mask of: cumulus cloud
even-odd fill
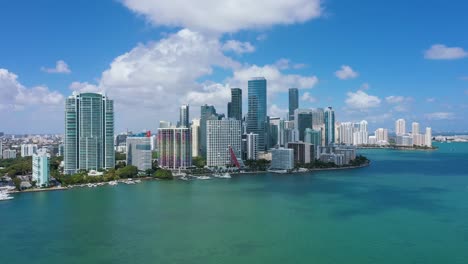
[[[300,63],[292,63],[289,59],[281,58],[274,64],[277,68],[281,70],[290,69],[301,69],[306,67],[306,64]]]
[[[464,48],[456,47],[448,47],[442,44],[434,44],[436,45],[432,45],[429,49],[424,52],[424,56],[426,59],[437,60],[451,60],[464,58],[468,56],[468,52],[463,49]]]
[[[286,1],[280,0],[261,1],[239,0],[227,0],[223,1],[213,0],[200,0],[195,3],[190,0],[180,0],[176,1],[164,0],[122,0],[123,4],[132,11],[143,16],[152,24],[157,25],[171,26],[188,28],[201,31],[220,32],[235,32],[243,29],[262,28],[280,24],[288,24],[301,23],[320,16],[322,12],[321,0],[290,0]]]
[[[304,101],[308,102],[313,103],[317,102],[317,99],[315,97],[311,96],[312,95],[308,92],[306,92],[301,96],[301,100]]]
[[[101,87],[100,89],[97,85],[88,83],[89,82],[74,82],[68,87],[72,90],[78,92],[102,92]]]
[[[18,80],[18,76],[6,69],[0,69],[0,109],[13,109],[18,110],[31,105],[38,105],[46,107],[59,104],[63,102],[63,96],[59,93],[55,91],[50,91],[46,86],[39,86],[28,88],[22,85]]]
[[[406,99],[405,97],[401,96],[389,96],[384,99],[388,102],[387,103],[393,104],[400,103],[401,103],[405,101]]]
[[[429,113],[425,115],[426,119],[433,120],[451,120],[455,118],[455,114],[451,112],[432,112],[434,113]]]
[[[61,60],[60,60],[56,62],[56,64],[55,68],[50,68],[42,67],[41,70],[48,73],[56,73],[67,74],[71,73],[71,71],[69,67],[65,61]]]
[[[365,92],[361,90],[359,90],[354,93],[352,92],[348,92],[347,95],[348,96],[346,100],[345,101],[346,105],[351,109],[361,110],[365,110],[370,108],[374,108],[380,106],[381,100],[376,96],[369,95]]]
[[[393,110],[397,112],[405,112],[409,111],[410,107],[410,105],[413,100],[411,97],[397,96],[392,96],[394,95],[390,96],[387,96],[385,99],[386,103],[394,105]]]
[[[277,105],[275,104],[273,104],[269,107],[268,112],[269,116],[276,117],[285,117],[287,114],[289,109],[281,108]]]
[[[342,80],[352,79],[357,77],[358,76],[358,72],[354,71],[350,66],[346,65],[342,65],[340,70],[336,71],[335,74],[336,77]]]
[[[229,41],[225,42],[222,48],[223,51],[232,51],[238,54],[249,53],[251,53],[255,51],[255,47],[249,42],[242,42],[235,40],[227,40]]]

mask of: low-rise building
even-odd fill
[[[276,149],[272,149],[271,151],[271,155],[272,157],[270,169],[275,170],[292,170],[294,167],[294,153],[293,149],[278,148]]]

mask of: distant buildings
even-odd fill
[[[228,103],[228,118],[231,118],[237,120],[242,120],[242,89],[238,88],[232,88],[231,91],[231,102]]]
[[[432,147],[432,131],[431,127],[426,127],[425,140],[425,146],[430,147]]]
[[[37,151],[37,145],[35,144],[22,144],[21,147],[21,157],[29,157],[34,155]]]
[[[189,105],[188,105],[185,104],[180,107],[180,116],[179,125],[180,127],[184,127],[188,128],[190,124],[189,121]]]
[[[266,140],[267,138],[266,134],[267,116],[267,82],[265,78],[261,77],[257,77],[252,79],[248,81],[248,103],[247,126],[247,133],[251,133],[258,134],[259,144],[259,151],[265,151],[268,144]]]
[[[304,141],[305,134],[305,130],[308,128],[312,128],[312,119],[313,121],[312,111],[309,109],[296,109],[294,112],[294,127],[297,131],[299,137],[298,138],[299,141]]]
[[[168,121],[164,121],[163,120],[159,121],[159,128],[170,128],[172,125],[172,123]]]
[[[406,123],[404,119],[398,119],[395,123],[395,131],[397,136],[406,134]]]
[[[241,127],[241,121],[233,119],[225,119],[221,120],[207,120],[207,166],[212,167],[222,167],[231,165],[234,163],[232,154],[236,155],[236,159],[241,159],[241,142],[242,144],[241,135],[242,130]]]
[[[298,89],[296,88],[290,88],[289,91],[289,120],[294,120],[295,116],[294,115],[295,110],[299,108],[299,96]]]
[[[14,150],[9,149],[5,149],[4,151],[3,149],[3,159],[15,159],[17,155],[16,151]]]
[[[309,143],[315,146],[316,147],[318,147],[322,145],[322,133],[321,131],[317,131],[309,128],[307,128],[305,132],[305,137],[304,142]]]
[[[164,168],[175,169],[183,168],[184,169],[192,166],[192,156],[191,152],[192,148],[191,141],[191,133],[189,128],[178,128],[173,127],[169,128],[162,128],[158,129],[158,139],[159,161],[159,166]]]
[[[375,138],[376,144],[383,145],[389,144],[387,143],[389,142],[388,135],[388,129],[380,128],[378,128],[375,132]]]
[[[64,171],[67,175],[75,173],[79,170],[93,170],[114,168],[115,164],[114,139],[114,116],[113,101],[108,99],[106,95],[95,93],[75,93],[66,99],[65,116],[65,134],[64,143],[65,147],[64,164]]]
[[[36,186],[41,187],[45,187],[49,185],[50,174],[50,170],[49,163],[50,156],[45,149],[40,149],[37,153],[32,155],[32,177],[33,181],[36,181]]]
[[[292,170],[294,167],[294,153],[293,149],[278,148],[276,149],[272,149],[271,152],[271,164],[270,169],[273,170]]]
[[[126,162],[127,166],[131,165],[137,167],[139,171],[144,171],[148,170],[152,168],[152,162],[151,139],[151,134],[142,133],[144,134],[133,135],[128,137],[126,141]]]
[[[335,113],[332,107],[328,107],[325,111],[324,113],[325,133],[325,145],[330,145],[334,143],[335,141]]]
[[[219,117],[214,106],[208,105],[202,105],[201,107],[200,120],[200,135],[198,143],[199,147],[199,155],[205,158],[206,159],[207,144],[206,141],[207,137],[207,133],[206,128],[207,120],[217,120],[220,118]]]
[[[293,149],[294,157],[294,162],[298,164],[308,164],[314,162],[315,158],[315,146],[309,143],[301,142],[292,142],[288,143],[288,149]]]

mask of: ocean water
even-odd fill
[[[197,180],[188,182],[180,181],[155,181],[134,185],[109,186],[91,189],[76,189],[68,191],[17,194],[13,200],[0,202],[0,235],[1,263],[247,263],[361,263],[439,263],[468,264],[468,143],[445,143],[436,151],[361,150],[372,162],[370,167],[353,170],[290,175],[261,174],[236,176],[231,179]]]

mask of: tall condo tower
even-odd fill
[[[402,135],[406,133],[406,123],[404,119],[398,119],[395,123],[395,131],[397,135]]]
[[[267,86],[267,82],[265,78],[261,77],[257,77],[248,81],[248,104],[247,127],[247,133],[251,133],[258,134],[258,145],[259,151],[265,151],[267,146],[266,141],[267,135],[266,137],[267,129],[266,131],[267,119],[267,96],[266,92]]]
[[[299,106],[298,89],[296,88],[290,88],[289,91],[289,119],[290,121],[294,120],[294,112]]]
[[[335,113],[332,107],[328,107],[325,111],[324,113],[325,131],[325,144],[328,145],[333,144],[335,141]]]
[[[93,170],[114,168],[115,164],[114,141],[114,117],[113,100],[108,99],[106,95],[98,93],[80,93],[74,92],[72,96],[68,97],[66,100],[65,110],[64,169],[65,174],[73,174],[80,170]]]
[[[180,107],[180,119],[179,123],[180,127],[184,127],[188,128],[189,126],[189,105],[187,104],[185,104]]]
[[[232,118],[238,120],[242,120],[242,90],[239,88],[232,88],[231,91],[231,101],[228,105],[228,118]]]

